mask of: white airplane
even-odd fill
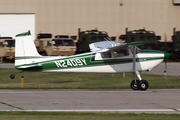
[[[143,41],[128,43],[120,43],[109,41],[105,41],[93,43],[89,45],[91,50],[91,52],[76,55],[68,56],[41,56],[37,51],[31,35],[30,31],[16,35],[15,46],[15,68],[19,70],[28,71],[32,71],[37,70],[35,71],[50,72],[77,72],[100,73],[122,73],[129,72],[133,73],[133,79],[130,85],[133,90],[146,90],[149,86],[147,81],[142,79],[139,72],[142,71],[148,71],[160,64],[164,59],[170,56],[170,54],[166,52],[150,50],[141,50],[136,46],[145,42],[141,42]],[[15,77],[15,73],[10,76],[12,79]],[[136,74],[139,79],[138,81],[136,78]]]

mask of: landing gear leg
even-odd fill
[[[140,75],[138,71],[135,71],[140,81],[138,84],[139,89],[143,91],[147,90],[147,89],[149,85],[147,81],[146,80],[142,80]]]

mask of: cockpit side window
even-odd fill
[[[101,57],[104,58],[111,58],[111,52],[109,51],[107,52],[101,53]]]
[[[128,56],[129,54],[129,52],[127,48],[123,48],[125,49],[119,49],[112,51],[113,56],[114,58],[119,57]]]
[[[128,56],[129,54],[129,52],[127,47],[123,47],[125,48],[120,48],[110,51],[102,53],[101,52],[101,57],[104,58],[114,58]]]

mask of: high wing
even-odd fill
[[[118,49],[119,48],[123,48],[125,46],[130,46],[137,45],[145,43],[144,41],[136,41],[138,42],[125,43],[124,43],[121,45],[109,48],[109,50]]]
[[[108,51],[114,50],[115,49],[122,48],[126,46],[130,46],[137,45],[145,43],[144,41],[140,41],[128,43],[123,43],[108,41],[103,41],[99,42],[91,43],[89,46],[91,51],[96,51],[103,50],[103,52]]]
[[[97,42],[89,44],[90,50],[92,51],[96,51],[104,49],[112,48],[113,47],[122,45],[123,43],[108,41],[100,41],[102,42]]]

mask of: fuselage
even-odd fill
[[[86,72],[107,73],[114,73],[129,72],[133,72],[133,55],[131,50],[127,49],[128,54],[121,56],[111,52],[111,56],[105,56],[103,52],[101,51],[95,52],[91,52],[83,54],[76,55],[63,57],[58,56],[52,57],[47,56],[47,57],[43,56],[39,57],[30,57],[22,58],[24,57],[15,58],[15,66],[17,69],[24,70],[37,70],[45,72]],[[136,54],[136,70],[139,71],[150,70],[160,64],[164,59],[164,58],[169,56],[169,53],[167,53],[160,51],[144,50],[142,50]],[[36,67],[31,67],[29,68],[23,66],[34,66]],[[23,61],[25,61],[25,64],[22,64]]]

